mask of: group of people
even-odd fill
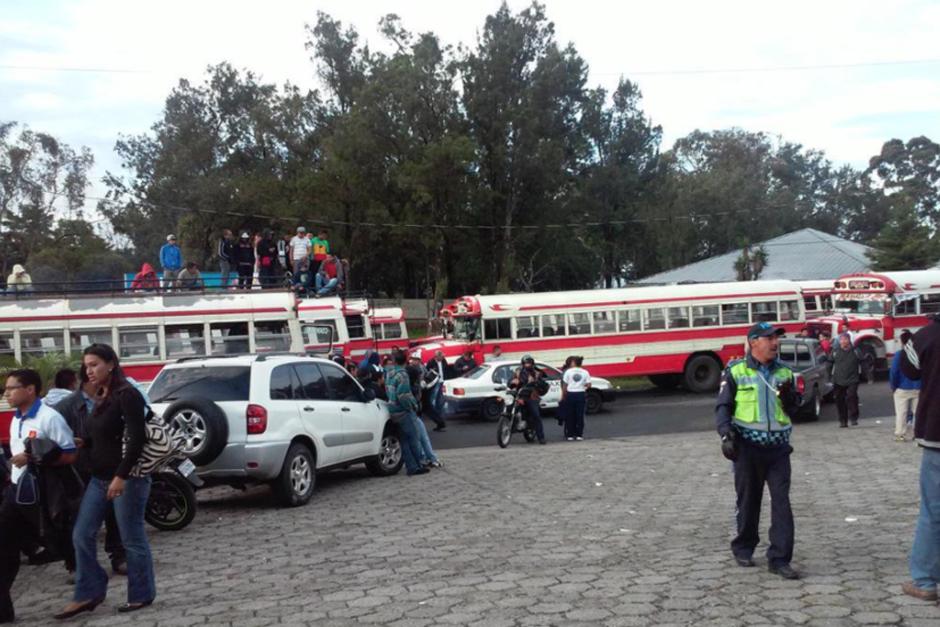
[[[239,289],[252,289],[256,273],[261,288],[284,287],[288,278],[294,288],[316,296],[324,296],[344,292],[348,284],[349,263],[332,250],[327,230],[321,228],[315,236],[308,235],[305,227],[299,226],[294,234],[276,236],[271,228],[254,234],[244,230],[237,239],[231,229],[223,229],[215,250],[219,263],[220,278],[218,286],[226,290],[234,284]],[[159,261],[162,274],[162,283],[155,267],[148,262],[144,262],[130,284],[133,291],[152,292],[160,290],[201,290],[207,286],[196,261],[185,262],[175,235],[169,234],[159,252]]]
[[[801,576],[791,565],[795,536],[789,492],[791,483],[791,419],[798,411],[800,398],[794,387],[794,374],[778,357],[779,337],[784,330],[761,321],[751,327],[747,335],[748,352],[745,358],[730,362],[722,376],[716,408],[716,425],[723,455],[733,462],[737,531],[730,546],[735,561],[742,567],[754,567],[753,553],[759,541],[758,527],[764,486],[768,487],[771,500],[770,544],[766,554],[768,571],[787,579],[797,579]],[[903,395],[904,405],[898,411],[905,421],[909,410],[915,410],[914,439],[923,449],[920,476],[920,510],[909,560],[911,580],[901,585],[904,593],[919,599],[937,603],[940,580],[940,320],[939,316],[915,334],[904,332],[901,337],[902,347],[892,362],[892,389],[908,391]],[[846,376],[837,380],[835,385],[858,384],[859,358],[847,335],[842,335],[831,353],[833,371]],[[857,415],[840,408],[840,427],[846,427],[848,418],[857,424]]]
[[[138,466],[147,438],[146,423],[149,413],[147,400],[135,383],[125,375],[111,346],[95,343],[84,350],[80,372],[62,371],[56,375],[56,387],[42,399],[43,382],[36,370],[20,369],[10,372],[5,381],[4,396],[15,411],[10,428],[10,466],[0,459],[0,484],[3,488],[0,503],[0,623],[14,622],[15,614],[10,591],[20,568],[21,554],[29,555],[30,564],[64,560],[74,587],[72,599],[54,618],[65,619],[96,608],[105,600],[109,575],[99,563],[97,537],[103,522],[106,528],[105,549],[110,556],[112,573],[127,576],[127,602],[119,606],[118,612],[131,612],[150,606],[156,595],[154,565],[144,525],[144,514],[152,481]]]

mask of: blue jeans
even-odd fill
[[[328,280],[324,280],[324,275],[317,273],[315,279],[315,283],[317,294],[321,295],[321,296],[329,294],[336,286],[338,282],[338,278],[332,278]]]
[[[414,412],[408,411],[404,416],[397,424],[400,434],[400,442],[402,449],[402,455],[407,474],[412,474],[421,468],[420,460],[421,458],[421,447],[416,424],[419,420]]]
[[[910,559],[910,571],[914,584],[919,588],[933,590],[940,584],[940,449],[923,448],[920,478],[920,488],[921,504]]]
[[[151,487],[151,477],[126,479],[124,493],[113,501],[116,518],[125,549],[128,574],[128,603],[142,603],[152,601],[156,596],[153,562],[144,526],[144,514]],[[108,509],[107,493],[109,482],[98,478],[92,478],[87,485],[73,531],[73,539],[76,555],[76,580],[74,601],[81,602],[104,598],[107,591],[108,576],[97,560],[97,535]]]
[[[427,463],[437,462],[439,460],[433,450],[425,424],[421,418],[415,416],[415,427],[418,437],[419,444],[420,460]]]

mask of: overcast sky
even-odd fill
[[[820,0],[779,3],[757,2],[546,0],[547,11],[561,43],[572,42],[591,67],[590,84],[614,87],[621,74],[637,82],[643,91],[645,112],[664,129],[664,147],[696,128],[706,130],[735,126],[774,134],[825,151],[832,160],[863,166],[887,139],[922,135],[940,142],[940,2],[934,0],[885,2]],[[96,156],[94,195],[103,191],[98,180],[106,170],[120,167],[112,150],[118,135],[144,133],[160,115],[166,95],[181,76],[199,82],[207,65],[227,61],[260,74],[265,81],[317,87],[306,49],[304,23],[314,23],[318,9],[354,26],[372,47],[383,47],[376,25],[383,14],[396,12],[410,31],[433,31],[446,43],[473,43],[487,15],[498,8],[499,0],[459,2],[423,0],[269,0],[262,2],[191,0],[130,1],[94,0],[0,0],[0,121],[14,120],[53,134],[72,145],[88,145]],[[128,72],[69,72],[62,68],[93,68]],[[512,0],[509,7],[517,11],[530,3]]]

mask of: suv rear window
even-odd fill
[[[183,398],[204,398],[213,401],[249,401],[250,375],[250,366],[213,366],[209,367],[164,369],[153,382],[148,392],[152,403],[170,402]]]

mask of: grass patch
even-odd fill
[[[616,389],[628,391],[647,389],[654,387],[650,380],[644,376],[638,377],[616,377],[608,378],[612,386]]]

